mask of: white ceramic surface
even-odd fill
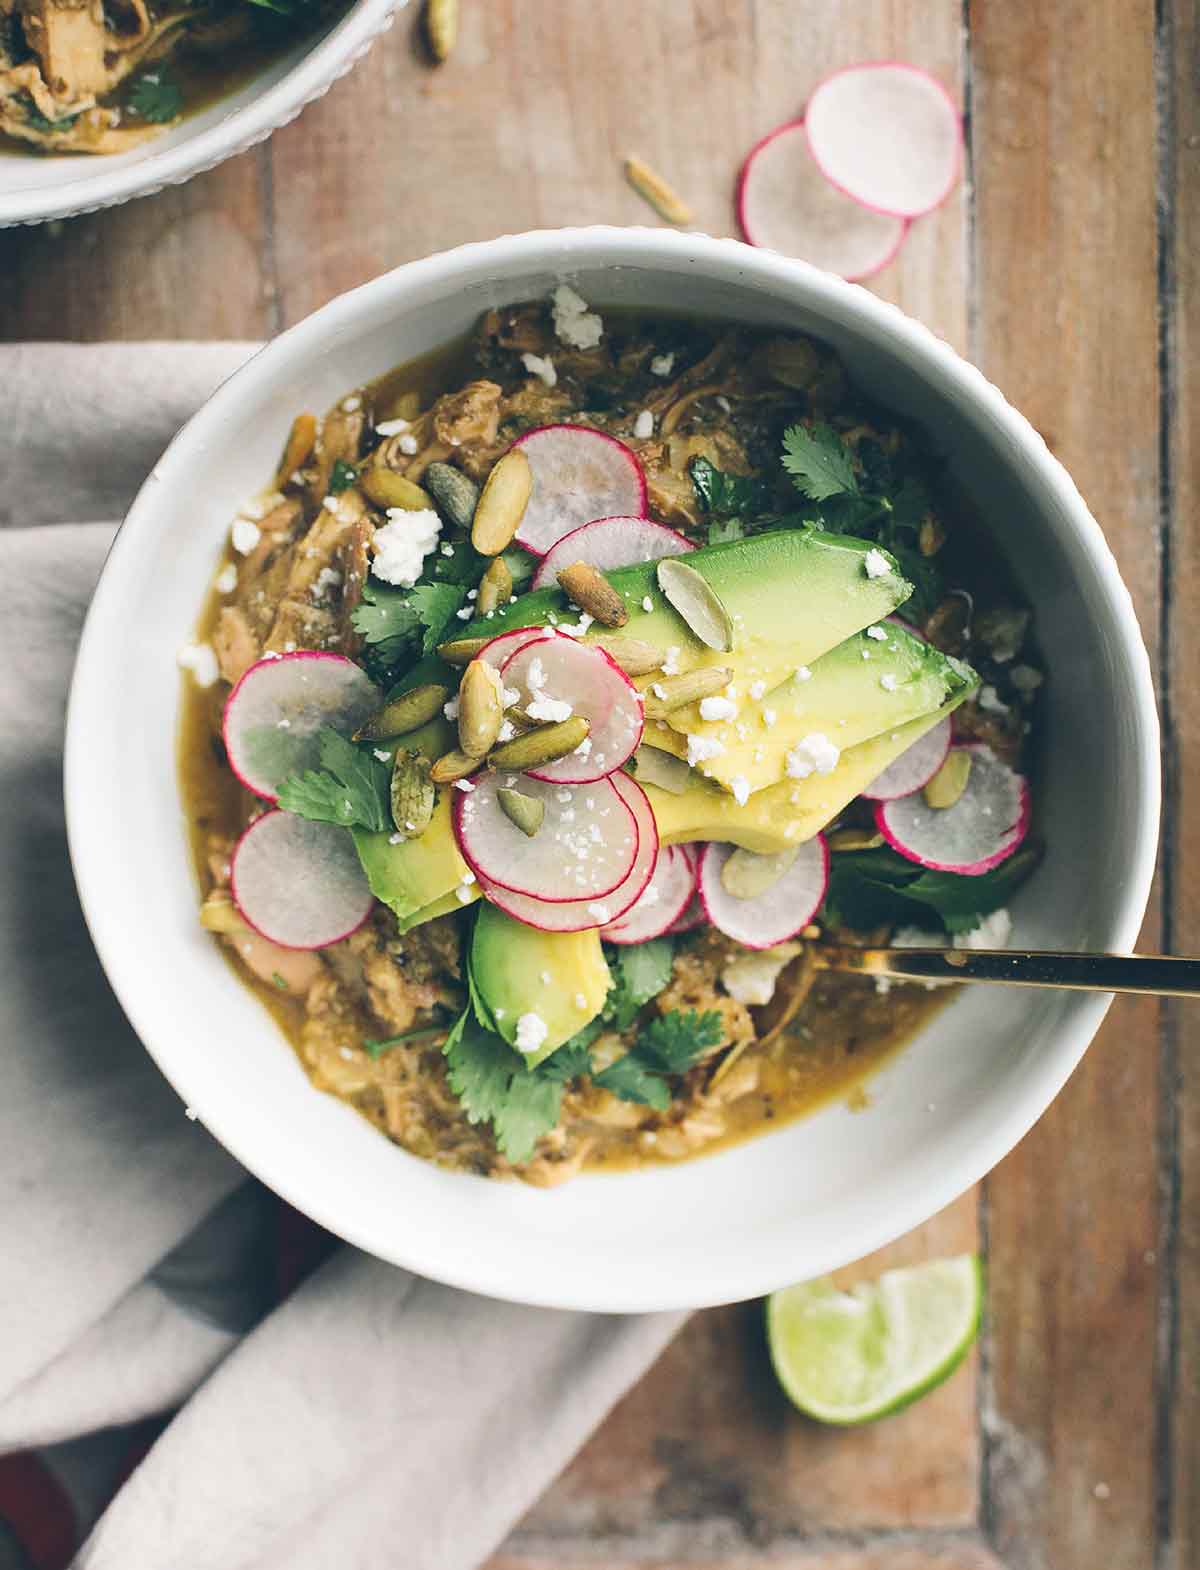
[[[323,408],[351,387],[466,330],[487,306],[542,296],[567,279],[594,305],[666,306],[813,332],[837,348],[857,382],[931,431],[1001,545],[1031,603],[1052,676],[1044,693],[1047,747],[1037,775],[1037,817],[1050,845],[1045,864],[1015,900],[1015,942],[1025,946],[1131,950],[1154,869],[1159,809],[1158,734],[1149,664],[1126,591],[1099,529],[1063,469],[994,388],[929,332],[864,291],[804,265],[734,243],[665,231],[599,229],[522,235],[415,262],[342,297],[274,341],[226,383],[175,440],[144,486],[116,542],[86,624],[69,714],[66,789],[71,847],[84,908],[106,970],[135,1028],[181,1096],[240,1160],[295,1205],[355,1244],[427,1275],[500,1297],[583,1309],[637,1310],[738,1300],[843,1264],[924,1221],[992,1167],[1038,1118],[1082,1056],[1108,1005],[1103,996],[970,990],[872,1081],[867,1111],[832,1105],[814,1117],[713,1157],[634,1174],[583,1178],[551,1192],[445,1173],[396,1149],[345,1106],[312,1090],[272,1022],[199,929],[176,783],[175,734],[181,694],[174,653],[187,639],[236,505],[270,475],[294,410]]]
[[[361,58],[408,0],[357,0],[347,14],[329,29],[289,51],[236,91],[158,137],[125,153],[103,156],[78,154],[32,155],[0,137],[0,228],[72,216],[115,205],[181,183],[250,148],[296,117],[307,104],[320,97]]]

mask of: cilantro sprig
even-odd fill
[[[354,484],[357,478],[357,472],[354,466],[343,459],[339,458],[333,464],[328,484],[329,493],[335,495],[343,492]]]
[[[456,613],[466,602],[467,588],[461,584],[440,582],[422,583],[411,589],[395,589],[369,579],[363,588],[363,603],[352,612],[352,623],[368,645],[375,649],[385,663],[393,664],[419,645],[421,654],[429,654],[448,635],[447,630]]]
[[[724,1027],[718,1011],[670,1011],[651,1021],[640,1030],[638,1038],[631,1050],[594,1078],[596,1084],[622,1099],[647,1104],[658,1110],[666,1110],[671,1098],[666,1076],[681,1074],[694,1065],[708,1051],[720,1045],[724,1037]]]
[[[160,69],[142,74],[134,83],[128,95],[128,107],[143,119],[151,123],[166,123],[180,116],[183,105],[183,93],[177,84]]]
[[[1001,865],[982,875],[967,875],[921,869],[885,847],[841,853],[832,859],[830,881],[823,908],[823,921],[862,930],[884,925],[912,925],[925,928],[940,928],[951,935],[974,931],[984,916],[1003,906],[1037,866],[1041,854],[1038,846],[1027,844]]]
[[[325,726],[319,734],[319,768],[287,777],[279,788],[278,801],[281,808],[304,818],[379,832],[390,828],[390,766],[375,758],[373,750],[356,746],[331,728]]]
[[[529,1069],[520,1054],[478,1020],[469,1005],[452,1028],[444,1046],[449,1082],[471,1124],[490,1123],[499,1150],[511,1161],[518,1164],[531,1158],[538,1139],[555,1127],[560,1113],[564,1079],[546,1069],[553,1057],[535,1069]]]

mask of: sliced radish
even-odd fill
[[[644,793],[626,774],[617,772],[609,782],[634,814],[639,836],[638,853],[630,873],[618,888],[599,899],[586,900],[548,901],[530,897],[480,878],[480,887],[486,897],[517,920],[546,931],[575,931],[604,926],[625,914],[640,896],[654,872],[659,852],[657,830],[652,810]]]
[[[569,705],[569,713],[587,719],[591,730],[580,748],[563,758],[529,771],[535,779],[565,783],[582,783],[602,779],[621,767],[640,743],[644,726],[642,701],[631,681],[603,649],[561,636],[527,642],[505,661],[501,671],[504,686],[521,694],[517,702],[535,718],[568,717],[553,705]],[[549,706],[539,710],[539,702]]]
[[[879,213],[901,218],[916,218],[940,205],[954,186],[961,168],[963,140],[961,116],[945,87],[927,72],[903,63],[881,61],[836,71],[817,86],[805,106],[804,122],[813,158],[827,180],[850,198]]]
[[[236,905],[247,923],[266,939],[285,948],[310,950],[327,947],[356,931],[370,915],[374,900],[349,831],[337,825],[312,821],[275,809],[258,818],[247,828],[236,845],[231,860],[231,889]]]
[[[947,716],[915,742],[898,757],[861,792],[865,798],[878,801],[887,801],[906,796],[921,789],[942,766],[951,744],[951,719]]]
[[[907,222],[871,211],[831,186],[813,160],[802,122],[794,121],[772,130],[752,148],[742,167],[736,193],[737,220],[747,241],[811,263],[855,282],[879,272],[895,257],[906,235]]]
[[[504,664],[511,656],[530,643],[558,635],[548,628],[536,625],[516,629],[500,634],[485,645],[479,652],[478,657],[498,671],[502,670]]]
[[[516,542],[535,555],[544,555],[563,537],[589,521],[621,515],[643,516],[647,509],[646,483],[639,461],[630,449],[613,437],[587,427],[563,424],[540,427],[525,434],[513,445],[525,453],[533,473],[533,489],[516,535]]]
[[[972,876],[983,874],[1011,856],[1027,835],[1030,817],[1030,794],[1027,780],[1003,763],[986,745],[977,743],[957,749],[971,753],[972,765],[962,797],[950,808],[930,808],[919,791],[899,799],[878,802],[875,811],[878,830],[899,855],[930,869]]]
[[[695,872],[689,857],[678,847],[665,847],[660,851],[653,876],[640,896],[625,914],[602,929],[602,938],[618,945],[633,944],[662,935],[680,918],[693,896],[695,887]]]
[[[721,880],[721,869],[735,847],[724,843],[710,843],[705,849],[700,863],[699,892],[707,919],[727,936],[752,949],[768,949],[796,935],[813,918],[825,894],[829,872],[829,850],[822,834],[800,846],[795,860],[787,871],[762,893],[750,899],[739,899],[729,894]]]
[[[532,590],[554,586],[559,571],[581,560],[603,571],[686,553],[695,549],[694,544],[677,531],[647,518],[634,516],[614,516],[594,519],[561,538],[541,559],[531,581]]]
[[[347,735],[357,729],[381,703],[381,694],[359,666],[341,654],[299,651],[260,659],[245,672],[227,698],[223,719],[223,738],[230,766],[241,782],[255,794],[274,802],[280,783],[291,774],[318,766],[320,730],[327,725]]]
[[[639,847],[639,831],[633,812],[611,782],[601,779],[585,785],[567,785],[499,771],[489,771],[479,776],[472,792],[454,792],[453,823],[460,850],[474,871],[489,882],[543,902],[558,903],[597,900],[616,891],[634,869]],[[505,815],[497,794],[513,780],[512,788],[544,804],[542,825],[531,838]]]
[[[702,902],[698,894],[694,894],[680,916],[667,930],[668,935],[682,934],[706,924],[708,919]]]

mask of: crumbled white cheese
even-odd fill
[[[886,631],[880,626],[871,626],[866,629],[866,636],[871,639],[877,641],[886,641],[887,635]]]
[[[238,508],[238,512],[241,516],[254,521],[260,521],[264,517],[284,500],[281,492],[275,490],[268,492],[263,492],[249,499]]]
[[[557,372],[552,359],[548,356],[543,357],[530,352],[526,352],[521,355],[522,364],[528,373],[538,378],[548,387],[553,388],[557,383]]]
[[[654,415],[649,409],[643,409],[638,414],[634,423],[633,432],[634,437],[638,439],[649,439],[654,433]]]
[[[416,438],[410,434],[401,434],[398,440],[397,445],[401,453],[407,456],[415,455],[419,449],[419,445]]]
[[[953,947],[963,949],[997,949],[1006,947],[1012,930],[1012,922],[1010,914],[1006,908],[1001,908],[984,917],[977,928],[969,932],[956,934],[952,939]]]
[[[420,577],[425,557],[436,548],[442,523],[437,513],[431,509],[412,511],[388,509],[388,523],[375,531],[373,544],[375,553],[372,569],[374,576],[387,583],[403,587],[412,587]]]
[[[663,378],[670,376],[674,366],[676,356],[673,351],[653,357],[649,363],[649,370],[652,375]]]
[[[722,970],[721,979],[726,991],[737,1001],[747,1006],[764,1006],[772,1000],[779,976],[790,960],[800,952],[802,946],[792,941],[769,949],[744,952],[728,962]]]
[[[729,782],[729,788],[735,800],[739,806],[745,806],[748,800],[750,792],[750,786],[748,780],[743,775],[738,775],[731,778]]]
[[[588,1007],[586,996],[581,992],[577,992],[574,997],[575,1007],[580,1010],[584,1010]]]
[[[642,608],[645,612],[649,613],[653,611],[653,602],[651,596],[647,595],[642,598]]]
[[[768,707],[763,709],[762,714],[764,725],[768,728],[773,727],[777,721],[778,716],[777,711],[773,708]]]
[[[239,554],[248,555],[258,543],[261,537],[261,532],[256,523],[240,516],[233,523],[230,534],[231,544]]]
[[[604,925],[611,919],[609,907],[600,901],[593,901],[586,906],[588,913],[595,917],[599,924]]]
[[[565,701],[539,695],[527,704],[526,711],[532,719],[544,722],[557,723],[569,719],[573,713],[572,705]]]
[[[760,701],[766,693],[766,683],[760,680],[752,683],[749,689],[749,694],[752,700],[756,701]]]
[[[447,721],[454,721],[458,718],[459,710],[459,699],[456,697],[446,702],[443,706],[443,712],[444,716]]]
[[[664,675],[673,675],[679,673],[679,662],[680,648],[676,646],[669,646],[662,662],[661,670]]]
[[[864,567],[868,578],[873,579],[887,575],[891,572],[891,567],[886,557],[878,549],[872,548],[866,554],[864,558]]]
[[[375,430],[378,435],[385,438],[401,434],[409,429],[410,422],[403,417],[376,423]]]
[[[454,546],[449,543],[443,543],[440,548],[441,556],[448,558],[452,558],[455,553]]]
[[[401,832],[394,832],[388,836],[388,843],[392,845],[397,845],[403,842],[405,837]]]
[[[228,563],[222,569],[214,581],[214,586],[218,592],[224,595],[231,593],[236,589],[238,579],[237,570],[233,563]]]
[[[1007,716],[1010,712],[1010,707],[999,698],[996,688],[992,685],[985,685],[980,688],[977,701],[979,708],[988,713],[1003,717]]]
[[[504,719],[497,734],[497,742],[501,744],[505,743],[513,739],[516,735],[516,728],[510,720]]]
[[[180,668],[191,672],[197,685],[202,688],[211,687],[219,677],[219,667],[215,652],[208,643],[188,644],[178,651],[177,662]]]
[[[340,406],[343,412],[350,413],[356,412],[361,408],[362,402],[361,397],[357,395],[350,395],[343,399]]]
[[[455,892],[457,900],[462,904],[470,903],[472,896],[472,891],[469,885],[465,882],[456,887]]]
[[[689,736],[687,740],[687,764],[692,767],[703,761],[707,761],[723,754],[726,749],[721,742],[714,738],[698,736]]]
[[[802,665],[796,668],[794,675],[794,679],[802,682],[812,679],[812,672],[810,668]]]
[[[387,763],[391,761],[392,757],[391,753],[385,749],[373,748],[375,758],[383,763]]]
[[[840,751],[822,732],[806,734],[786,756],[786,772],[789,777],[804,779],[815,773],[828,774],[836,767],[840,757]]]
[[[468,869],[463,875],[462,882],[466,885],[474,884],[476,881],[476,873],[472,870]]]
[[[469,778],[464,778],[454,782],[454,788],[464,793],[468,794],[476,788],[474,784]]]
[[[898,680],[894,674],[890,673],[885,673],[880,678],[880,687],[889,692],[894,692],[897,690]]]
[[[470,606],[464,606],[454,613],[456,618],[462,621],[467,621],[472,619],[474,613]]]
[[[708,696],[700,700],[699,710],[701,719],[707,721],[735,720],[739,712],[737,704],[727,697],[719,696]]]
[[[585,737],[571,755],[586,758],[591,754],[593,743],[591,737]]]
[[[581,611],[579,620],[576,624],[566,623],[560,623],[557,629],[568,636],[582,638],[596,619],[585,611]]]
[[[1032,694],[1043,684],[1044,678],[1041,672],[1027,664],[1021,664],[1014,667],[1010,673],[1012,682],[1015,688],[1024,695]]]
[[[591,349],[599,343],[603,334],[603,322],[599,314],[589,311],[587,304],[578,293],[568,285],[563,284],[556,289],[553,297],[552,312],[556,336],[571,347],[583,350]]]
[[[540,973],[540,980],[543,985],[550,985],[552,981],[552,976],[550,970],[542,970]]]
[[[313,596],[318,601],[327,597],[330,591],[340,586],[342,582],[342,573],[334,568],[327,566],[321,569],[313,584]]]
[[[334,495],[327,495],[322,502],[322,507],[333,515],[337,516],[340,506],[340,501],[338,497]]]

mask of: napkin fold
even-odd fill
[[[252,350],[252,345],[0,346],[0,580],[9,587],[0,628],[0,1417],[0,1453],[52,1444],[86,1527],[105,1497],[94,1478],[117,1470],[103,1445],[78,1438],[181,1407],[105,1511],[76,1560],[79,1570],[376,1570],[466,1570],[489,1553],[678,1328],[680,1315],[594,1316],[516,1307],[441,1287],[343,1246],[280,1304],[277,1265],[280,1207],[184,1110],[132,1033],[101,972],[79,910],[67,857],[61,799],[61,753],[67,688],[82,618],[112,536],[117,518],[181,422]]]

